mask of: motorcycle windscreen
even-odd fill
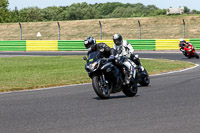
[[[88,62],[93,62],[97,60],[99,57],[100,59],[100,54],[101,56],[100,52],[91,52],[88,56]]]

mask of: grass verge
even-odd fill
[[[186,38],[199,38],[200,30],[200,15],[192,15],[186,14],[188,15],[174,15],[166,16],[144,17],[122,18],[96,19],[84,20],[60,21],[61,29],[60,33],[61,37],[61,40],[82,40],[91,35],[97,39],[99,39],[99,21],[101,21],[103,28],[103,40],[112,40],[112,36],[116,33],[120,32],[124,39],[139,39],[138,28],[138,20],[140,20],[141,26],[141,35],[142,39],[179,39],[183,37],[183,18],[186,23]],[[51,21],[49,22],[22,22],[23,34],[23,40],[58,40],[58,30],[57,21]],[[1,28],[0,36],[0,40],[20,40],[19,33],[19,23],[0,23],[0,30]],[[36,35],[39,31],[42,35],[39,39]]]
[[[88,75],[84,69],[85,62],[82,58],[82,56],[33,56],[29,57],[14,57],[0,58],[0,85],[1,83],[0,92],[32,89],[39,88],[56,86],[73,84],[77,84],[91,82],[91,80]],[[194,64],[190,63],[184,63],[180,61],[162,60],[158,59],[154,60],[141,59],[142,64],[147,70],[150,75],[159,73],[182,69],[194,66]]]

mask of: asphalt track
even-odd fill
[[[140,87],[137,96],[131,98],[127,97],[122,93],[113,94],[109,100],[100,100],[93,91],[91,84],[76,85],[53,88],[42,89],[42,90],[5,93],[0,93],[0,133],[95,133],[165,133],[200,133],[200,67],[196,67],[196,68],[181,72],[174,73],[157,76],[151,76],[151,82],[149,87]],[[179,52],[173,52],[165,51],[164,53],[151,51],[146,52],[140,51],[136,51],[141,58],[158,58],[188,61],[200,64],[200,60],[194,59],[187,59]],[[22,56],[18,53],[9,53],[7,54],[0,52],[1,57],[18,56]],[[59,54],[48,52],[44,55],[59,55]],[[69,54],[63,51],[61,55],[67,55]],[[39,55],[33,52],[30,56]],[[77,54],[84,55],[85,52]],[[26,51],[24,54],[27,55]]]

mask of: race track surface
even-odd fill
[[[0,132],[3,133],[200,133],[200,67],[195,68],[187,71],[157,76],[151,76],[151,82],[149,87],[139,87],[138,94],[134,98],[127,97],[122,93],[113,94],[109,100],[103,100],[99,99],[94,92],[91,84],[76,85],[45,89],[41,90],[6,93],[0,93]],[[135,51],[139,54],[140,58],[158,58],[188,61],[200,64],[200,60],[196,59],[188,59],[178,52],[173,53],[169,52],[145,52]],[[0,53],[1,57],[7,57],[8,55]],[[77,54],[84,55],[85,52]],[[12,56],[16,56],[14,53]],[[18,56],[22,56],[19,53]]]

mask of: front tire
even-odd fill
[[[135,96],[136,95],[138,90],[137,83],[136,83],[134,78],[132,78],[130,82],[130,84],[126,85],[124,89],[123,88],[123,92],[126,96],[131,97]]]
[[[92,78],[92,82],[93,88],[96,94],[102,99],[108,99],[110,96],[111,90],[109,88],[108,83],[106,86],[101,83],[100,81],[100,77],[99,76],[95,76]]]

